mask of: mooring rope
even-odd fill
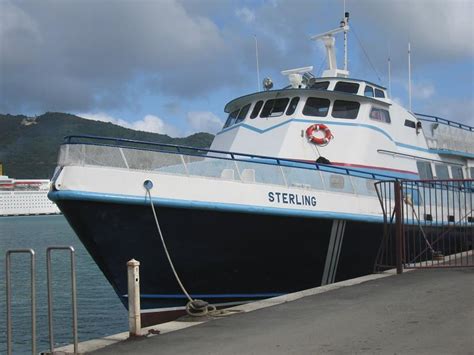
[[[170,255],[168,251],[159,222],[154,206],[150,190],[153,186],[153,184],[150,180],[146,180],[143,185],[145,187],[148,196],[150,200],[150,203],[158,233],[160,237],[162,244],[170,266],[177,282],[188,300],[188,302],[186,305],[186,311],[188,315],[197,317],[200,316],[205,316],[211,313],[216,311],[216,307],[212,305],[205,301],[197,299],[193,299],[189,294],[183,284],[175,268]]]

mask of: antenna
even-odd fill
[[[344,70],[347,71],[348,69],[348,31],[349,27],[348,26],[349,16],[349,12],[345,12],[343,21],[341,23],[344,29]],[[344,11],[345,9],[345,0],[344,2]]]
[[[408,44],[408,89],[409,107],[409,111],[412,112],[412,99],[411,76],[411,46],[409,41]]]
[[[388,62],[388,85],[389,95],[391,98],[391,91],[392,93],[391,86],[391,60],[390,55],[389,53]]]
[[[259,67],[259,63],[258,50],[258,46],[257,37],[258,36],[254,35],[255,41],[256,60],[256,64],[257,78],[257,91],[261,90],[260,89],[260,84]]]

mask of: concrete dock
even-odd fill
[[[444,269],[419,270],[389,277],[369,276],[366,282],[352,284],[346,282],[340,287],[326,287],[321,294],[317,291],[290,297],[277,305],[259,307],[251,312],[252,305],[247,305],[246,312],[202,323],[188,328],[157,335],[152,337],[118,342],[94,352],[94,354],[286,354],[474,354],[474,268]]]

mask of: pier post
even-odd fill
[[[139,268],[140,262],[134,259],[132,259],[127,262],[128,278],[128,301],[129,323],[129,333],[130,337],[139,336],[141,335],[141,326],[140,303],[140,289],[139,272]]]

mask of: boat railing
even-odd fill
[[[461,123],[453,121],[447,120],[447,119],[436,116],[428,115],[419,113],[415,113],[415,115],[419,120],[443,124],[457,128],[463,129],[472,132],[474,132],[474,127]]]
[[[376,180],[395,180],[398,178],[390,175],[375,173],[346,167],[289,159],[242,153],[232,152],[185,146],[119,138],[115,138],[81,135],[72,135],[64,138],[64,145],[75,145],[80,144],[89,145],[106,146],[110,147],[135,149],[143,151],[150,151],[204,158],[211,158],[261,164],[303,169],[310,170],[316,170],[338,174]]]
[[[423,125],[422,126],[423,131],[428,147],[435,150],[439,151],[439,153],[464,156],[470,156],[474,154],[474,146],[472,143],[474,140],[474,128],[465,124],[451,121],[439,117],[426,115],[417,113],[419,114],[415,114],[419,120],[428,123]]]
[[[393,176],[326,164],[320,164],[302,161],[207,149],[125,139],[110,138],[89,136],[68,136],[65,140],[60,150],[58,166],[95,166],[144,171],[177,176],[185,176],[243,183],[260,184],[307,190],[327,191],[357,195],[371,196],[376,198],[374,183],[381,180],[396,180]]]

